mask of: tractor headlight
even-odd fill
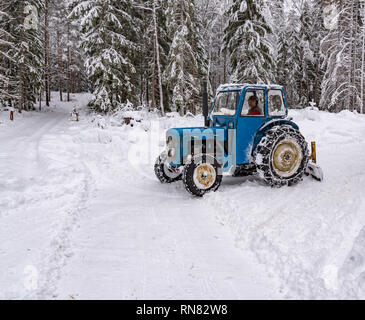
[[[172,137],[169,137],[167,140],[167,146],[166,151],[169,158],[173,158],[176,154],[176,146],[174,141]]]
[[[167,153],[169,158],[173,158],[176,154],[176,149],[172,148],[170,148],[169,150],[168,148],[168,153]]]

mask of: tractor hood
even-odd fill
[[[173,128],[167,131],[166,135],[167,139],[167,153],[171,159],[171,165],[176,166],[184,165],[188,162],[191,155],[205,153],[216,153],[218,161],[225,153],[224,151],[227,145],[228,137],[228,131],[223,127],[190,127],[186,128]]]
[[[234,129],[234,121],[235,121],[234,117],[220,116],[214,116],[208,119],[213,124],[209,127],[197,127],[175,128],[169,129],[167,132],[167,137],[172,136],[170,137],[175,137],[179,136],[180,138],[185,137],[194,137],[194,136],[198,137],[203,134],[210,134],[214,136],[221,135],[227,135],[227,129]]]
[[[192,137],[195,140],[204,140],[215,139],[219,138],[224,140],[227,134],[227,131],[225,127],[220,127],[217,126],[213,127],[207,127],[209,128],[201,127],[173,128],[168,130],[166,134],[167,139],[171,138],[175,140],[179,138],[182,143],[186,139],[190,141]]]

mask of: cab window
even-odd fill
[[[265,115],[265,93],[263,89],[248,89],[246,92],[244,103],[242,108],[241,117],[261,117]]]
[[[240,98],[240,91],[228,91],[226,92],[220,92],[217,97],[215,103],[213,114],[215,116],[234,116],[236,113],[237,106]]]
[[[270,89],[268,95],[268,102],[269,116],[285,116],[286,114],[286,110],[283,99],[282,91],[280,90],[276,90]]]

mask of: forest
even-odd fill
[[[211,98],[221,83],[273,83],[285,86],[289,108],[306,108],[313,101],[320,109],[335,112],[346,110],[364,113],[365,0],[147,0],[0,0],[0,109],[15,108],[19,111],[43,109],[50,105],[51,91],[59,91],[59,101],[70,101],[70,93],[93,92],[93,98],[89,105],[94,111],[107,113],[126,106],[134,108],[142,107],[151,110],[158,110],[163,115],[171,110],[181,114],[201,112],[201,82],[207,79]]]

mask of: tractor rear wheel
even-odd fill
[[[179,181],[182,177],[182,174],[179,169],[175,169],[171,167],[166,163],[167,157],[166,153],[164,151],[157,159],[154,168],[155,174],[161,183],[165,183],[167,184]]]
[[[280,187],[295,184],[302,180],[303,174],[305,173],[308,163],[308,155],[309,157],[308,145],[305,139],[299,131],[288,125],[281,126],[276,126],[269,130],[267,132],[258,145],[254,153],[254,159],[259,176],[269,184],[274,187]]]
[[[185,167],[183,173],[183,182],[185,187],[188,192],[195,196],[202,197],[209,192],[213,192],[217,191],[222,181],[222,176],[221,167],[215,158],[211,156],[207,155],[201,155],[193,158]]]

